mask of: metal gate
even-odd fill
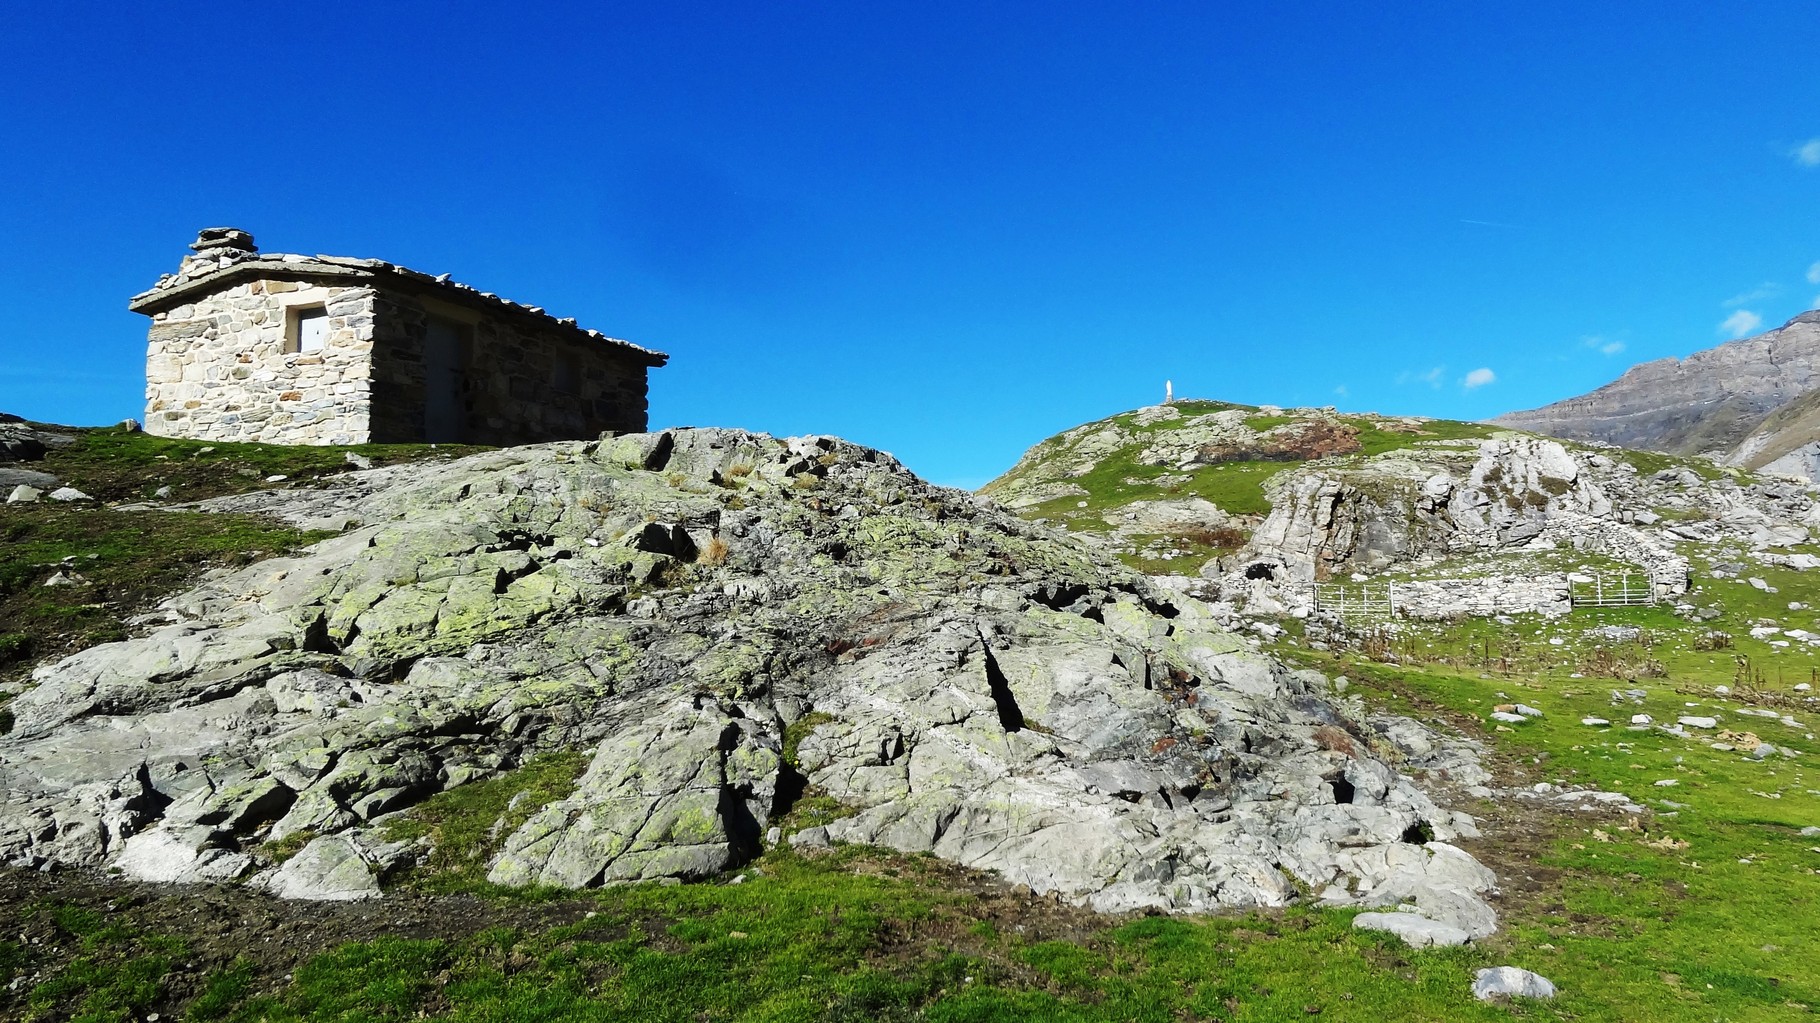
[[[1647,575],[1641,576],[1626,573],[1614,578],[1596,575],[1590,583],[1572,583],[1570,594],[1572,607],[1584,607],[1636,606],[1654,604],[1656,600],[1653,579]]]

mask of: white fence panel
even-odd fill
[[[1626,573],[1617,577],[1595,576],[1591,582],[1572,584],[1571,600],[1573,607],[1598,607],[1650,605],[1656,603],[1656,588],[1652,579],[1647,576],[1639,576]]]

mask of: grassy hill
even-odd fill
[[[1363,460],[1395,451],[1439,446],[1452,449],[1493,435],[1495,428],[1465,422],[1312,409],[1287,410],[1210,401],[1187,401],[1135,410],[1077,427],[1035,445],[1013,468],[981,489],[1026,517],[1047,520],[1071,530],[1114,539],[1125,561],[1145,571],[1175,571],[1238,548],[1270,508],[1265,485],[1275,475],[1313,460]]]
[[[1774,1021],[1812,1017],[1820,1003],[1820,842],[1818,649],[1799,634],[1820,629],[1820,572],[1766,562],[1738,544],[1686,542],[1700,572],[1683,615],[1664,607],[1587,610],[1564,619],[1516,618],[1423,624],[1362,622],[1319,633],[1290,621],[1274,652],[1339,679],[1364,706],[1387,707],[1482,740],[1500,789],[1453,797],[1486,832],[1466,847],[1500,874],[1502,931],[1473,947],[1413,950],[1387,935],[1351,929],[1352,911],[1310,908],[1189,918],[1094,915],[931,859],[850,846],[806,857],[781,844],[735,874],[697,885],[640,884],[586,892],[497,890],[477,878],[521,792],[569,785],[583,758],[556,758],[430,799],[395,820],[395,835],[434,847],[379,903],[283,903],[231,886],[179,890],[94,876],[0,869],[0,1018],[27,1020],[306,1020],[1173,1021],[1387,1020]],[[1469,444],[1487,433],[1475,424],[1199,403],[1117,415],[1046,441],[988,490],[1026,513],[1111,538],[1135,505],[1206,501],[1237,531],[1263,512],[1264,479],[1314,458],[1344,463],[1414,448]],[[12,578],[3,630],[33,637],[15,668],[117,630],[146,597],[217,561],[246,558],[310,539],[264,520],[111,507],[0,506],[0,562]],[[46,467],[99,497],[135,499],[172,484],[181,498],[276,485],[346,470],[342,450],[206,445],[91,430]],[[1562,989],[1556,1001],[1482,1006],[1468,992],[1476,968],[1510,964],[1541,971]],[[38,624],[18,610],[70,556],[94,587]],[[1555,802],[1555,791],[1590,785],[1625,795],[1650,809],[1641,815]],[[1716,726],[1671,732],[1630,723],[1640,713],[1659,723],[1710,715]],[[1545,713],[1516,725],[1490,720],[1494,707],[1520,701]],[[1639,472],[1675,470],[1678,462],[1648,455]],[[442,457],[448,451],[398,450],[371,457]]]

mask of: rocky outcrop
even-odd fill
[[[1108,910],[1284,904],[1310,888],[1332,905],[1414,906],[1427,918],[1477,935],[1491,926],[1484,876],[1447,840],[1472,833],[1470,820],[1439,807],[1401,772],[1436,765],[1471,785],[1472,756],[1404,719],[1372,717],[1329,693],[1324,679],[1252,655],[1194,600],[1162,591],[1095,552],[962,493],[924,485],[886,455],[828,438],[776,439],[733,431],[681,430],[588,443],[510,449],[395,476],[388,486],[313,505],[359,524],[301,554],[218,574],[169,603],[139,638],[94,648],[37,671],[0,743],[0,858],[14,866],[110,865],[135,876],[172,880],[248,877],[282,895],[360,898],[412,850],[387,843],[376,826],[434,792],[509,770],[542,750],[583,747],[593,758],[573,791],[507,835],[490,875],[498,883],[585,886],[635,879],[707,877],[753,857],[804,791],[832,796],[852,813],[795,835],[801,846],[852,840],[933,853]],[[296,858],[272,867],[261,842],[304,843]]]
[[[1510,413],[1493,420],[1496,424],[1565,438],[1600,441],[1626,447],[1688,454],[1729,452],[1775,409],[1820,386],[1820,310],[1799,315],[1777,329],[1698,352],[1685,359],[1665,358],[1633,367],[1615,381],[1587,394],[1528,411]]]
[[[1394,454],[1359,462],[1310,466],[1275,478],[1268,487],[1273,510],[1255,532],[1245,557],[1277,564],[1291,580],[1304,583],[1350,573],[1380,571],[1398,563],[1524,543],[1565,520],[1579,524],[1611,514],[1613,504],[1579,461],[1557,442],[1512,433],[1489,439],[1450,458],[1433,452]]]

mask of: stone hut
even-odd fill
[[[129,302],[129,309],[150,316],[145,429],[155,435],[212,440],[302,444],[428,442],[508,445],[641,431],[647,428],[647,369],[664,365],[668,356],[449,280],[373,259],[260,253],[249,233],[233,228],[205,228],[178,270]]]

